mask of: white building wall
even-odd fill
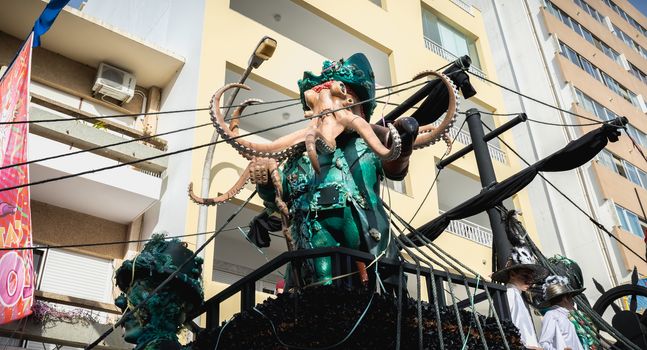
[[[570,87],[563,82],[556,64],[555,47],[550,37],[539,25],[544,22],[540,17],[541,0],[474,0],[473,4],[482,11],[486,22],[491,30],[488,34],[496,63],[496,71],[499,83],[545,102],[569,110],[573,99]],[[589,287],[585,293],[593,301],[600,295],[591,283],[593,277],[607,289],[619,283],[615,276],[619,274],[618,257],[615,253],[611,260],[604,251],[610,244],[609,238],[595,227],[589,219],[539,177],[528,186],[529,197],[533,199],[533,211],[543,252],[548,256],[562,254],[578,262],[583,270],[585,284]],[[518,150],[523,157],[531,163],[547,156],[579,136],[574,128],[563,128],[527,122],[512,129]],[[595,192],[589,172],[590,163],[577,170],[561,173],[545,173],[545,177],[579,206],[588,212],[610,229],[613,224],[613,218]],[[507,112],[525,112],[531,118],[547,122],[568,124],[577,122],[572,117],[509,92],[503,92]]]
[[[82,11],[87,14],[103,21],[147,42],[160,46],[184,58],[185,64],[168,87],[163,87],[160,111],[187,109],[206,106],[209,101],[198,101],[197,96],[201,45],[205,2],[201,0],[184,1],[180,0],[89,0]],[[174,235],[184,234],[186,216],[184,214],[189,203],[186,190],[189,182],[191,165],[191,152],[187,152],[169,157],[169,161],[161,201],[144,215],[142,232],[146,235],[156,232],[168,232]],[[189,127],[195,124],[196,112],[159,116],[158,133]],[[193,146],[193,130],[164,136],[168,142],[169,152]]]

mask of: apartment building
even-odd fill
[[[77,1],[64,9],[49,32],[42,37],[42,46],[33,51],[30,120],[70,119],[183,109],[196,106],[197,67],[187,63],[192,56],[198,56],[201,25],[194,17],[196,31],[185,25],[187,18],[201,12],[199,5],[182,4],[182,13],[176,13],[171,21],[146,23],[152,36],[147,40],[140,39],[146,35],[118,29],[84,12],[94,7]],[[166,153],[185,146],[181,140],[192,139],[188,131],[30,164],[31,182],[43,180],[121,164],[146,158],[160,156],[152,160],[30,187],[34,244],[52,246],[147,239],[152,232],[164,230],[176,235],[183,234],[184,215],[175,215],[174,211],[184,212],[188,177],[182,156],[164,157]],[[73,311],[76,318],[66,320],[45,309],[46,323],[40,323],[34,317],[0,326],[0,345],[38,349],[60,347],[83,347],[107,330],[122,313],[114,305],[114,297],[118,294],[112,276],[122,260],[141,248],[138,243],[118,244],[34,251],[34,268],[37,275],[35,297],[60,311]],[[126,141],[194,125],[195,111],[166,117],[156,115],[116,117],[97,120],[77,120],[30,124],[29,161]],[[39,0],[3,0],[0,16],[0,67],[9,64],[47,3]],[[97,89],[107,82],[115,90],[123,90],[128,85],[124,78],[136,80],[133,92],[119,99]],[[99,345],[107,349],[128,349],[132,346],[124,342],[119,329]],[[184,42],[184,35],[192,37],[196,42]]]
[[[533,200],[533,210],[539,229],[538,233],[547,255],[562,254],[578,261],[583,268],[586,286],[592,286],[591,278],[596,278],[606,289],[629,281],[634,265],[641,275],[647,273],[647,265],[639,258],[644,256],[646,219],[644,205],[647,195],[646,180],[647,162],[641,154],[647,146],[646,104],[647,88],[647,37],[645,32],[647,18],[625,0],[527,0],[515,2],[482,0],[473,3],[481,9],[492,30],[488,33],[495,51],[500,83],[567,111],[563,113],[538,104],[514,94],[505,94],[506,108],[511,111],[525,111],[531,117],[543,122],[561,124],[589,124],[593,121],[608,121],[621,116],[628,118],[627,134],[636,141],[634,146],[627,135],[609,146],[593,161],[572,173],[546,176],[570,198],[563,197],[549,185],[540,181],[531,185],[528,190]],[[596,127],[592,125],[565,127],[529,123],[515,131],[521,153],[530,161],[546,156],[563,144]],[[576,204],[611,231],[613,237],[600,230],[568,200]],[[600,295],[595,288],[588,288],[586,293],[593,301]],[[629,248],[622,246],[616,239],[626,244]]]

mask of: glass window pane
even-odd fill
[[[604,150],[603,150],[599,153],[598,157],[600,164],[604,165],[606,167],[615,172],[617,172],[616,168],[611,155],[608,151]]]
[[[625,161],[623,161],[627,175],[627,178],[634,183],[638,185],[640,185],[640,179],[638,175],[638,172],[635,166]]]
[[[635,214],[627,210],[625,210],[625,214],[627,215],[627,219],[630,227],[630,232],[631,232],[636,235],[641,237],[643,236],[642,229],[639,219]]]
[[[599,103],[595,102],[594,105],[595,109],[595,113],[600,119],[605,120],[609,120],[609,118],[607,116],[605,109]]]
[[[641,181],[641,185],[642,187],[647,189],[647,173],[646,173],[638,168],[638,173]]]
[[[625,230],[629,230],[629,226],[627,223],[627,221],[624,215],[624,209],[616,205],[616,213],[621,227]]]

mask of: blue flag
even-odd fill
[[[47,32],[50,28],[53,23],[60,12],[67,4],[71,0],[51,0],[46,7],[34,24],[33,31],[34,32],[33,47],[37,47],[40,46],[40,36]]]

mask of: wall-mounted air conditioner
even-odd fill
[[[124,103],[128,103],[134,95],[136,80],[134,75],[128,72],[105,63],[100,63],[97,71],[97,75],[92,90],[96,94],[108,96]]]

